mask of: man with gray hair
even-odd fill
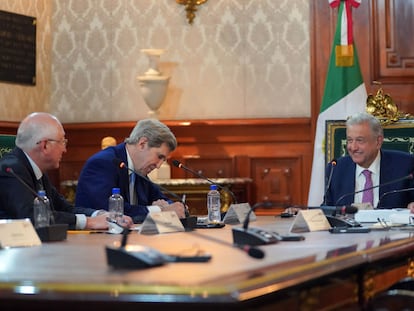
[[[76,204],[90,208],[99,209],[108,209],[108,199],[114,187],[120,188],[120,192],[124,199],[124,213],[132,217],[135,222],[142,222],[150,210],[154,211],[167,210],[175,211],[180,218],[185,218],[185,206],[180,202],[172,202],[161,192],[160,188],[149,180],[147,176],[152,170],[157,169],[166,161],[170,153],[176,149],[177,143],[175,136],[166,125],[155,119],[145,119],[138,122],[126,140],[122,143],[100,151],[89,158],[82,169],[78,182],[76,193]]]
[[[0,160],[0,203],[0,218],[13,219],[29,218],[33,221],[33,202],[35,197],[34,192],[44,189],[49,200],[54,219],[57,224],[68,224],[69,229],[108,229],[108,224],[106,220],[107,215],[106,211],[100,211],[79,207],[74,207],[59,194],[56,189],[50,182],[46,171],[58,168],[63,154],[66,152],[67,141],[63,127],[58,119],[53,115],[42,112],[36,112],[27,116],[19,125],[16,138],[16,147],[9,153],[3,156]],[[132,225],[132,219],[125,217],[125,225]]]
[[[346,135],[348,155],[338,159],[335,166],[327,165],[326,176],[331,176],[331,180],[327,187],[325,199],[326,205],[349,205],[353,203],[370,203],[373,207],[384,208],[406,208],[410,202],[414,201],[414,191],[406,191],[402,190],[413,187],[414,157],[408,153],[392,150],[381,149],[384,139],[383,129],[378,119],[366,112],[353,115],[346,121]],[[386,192],[390,194],[383,196]]]

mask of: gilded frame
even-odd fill
[[[384,126],[384,138],[383,149],[394,149],[408,152],[414,155],[414,120],[410,119],[402,119],[397,122],[390,124]],[[325,165],[332,160],[338,158],[347,154],[346,145],[346,120],[326,120],[325,135]]]

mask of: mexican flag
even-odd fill
[[[361,0],[347,0],[343,1],[335,0],[329,0],[331,7],[335,7],[339,6],[337,26],[331,55],[320,112],[318,117],[315,137],[313,161],[311,179],[308,200],[308,206],[318,206],[323,203],[325,190],[325,157],[324,153],[325,141],[325,120],[345,120],[352,114],[365,111],[367,94],[359,66],[356,48],[353,43],[352,32],[352,6],[356,7],[360,5]]]

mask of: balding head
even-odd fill
[[[46,139],[52,138],[57,136],[64,132],[63,128],[59,120],[54,116],[48,113],[42,112],[34,112],[26,117],[20,124],[17,131],[16,142],[16,146],[22,149],[23,151],[28,152],[36,147],[39,141]]]

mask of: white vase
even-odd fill
[[[150,109],[148,113],[151,117],[157,117],[158,110],[161,106],[166,95],[167,89],[169,83],[170,77],[162,75],[158,67],[160,56],[166,51],[162,49],[144,49],[140,50],[147,55],[149,60],[149,68],[143,76],[138,76],[137,78],[139,82],[140,88],[145,102]]]

